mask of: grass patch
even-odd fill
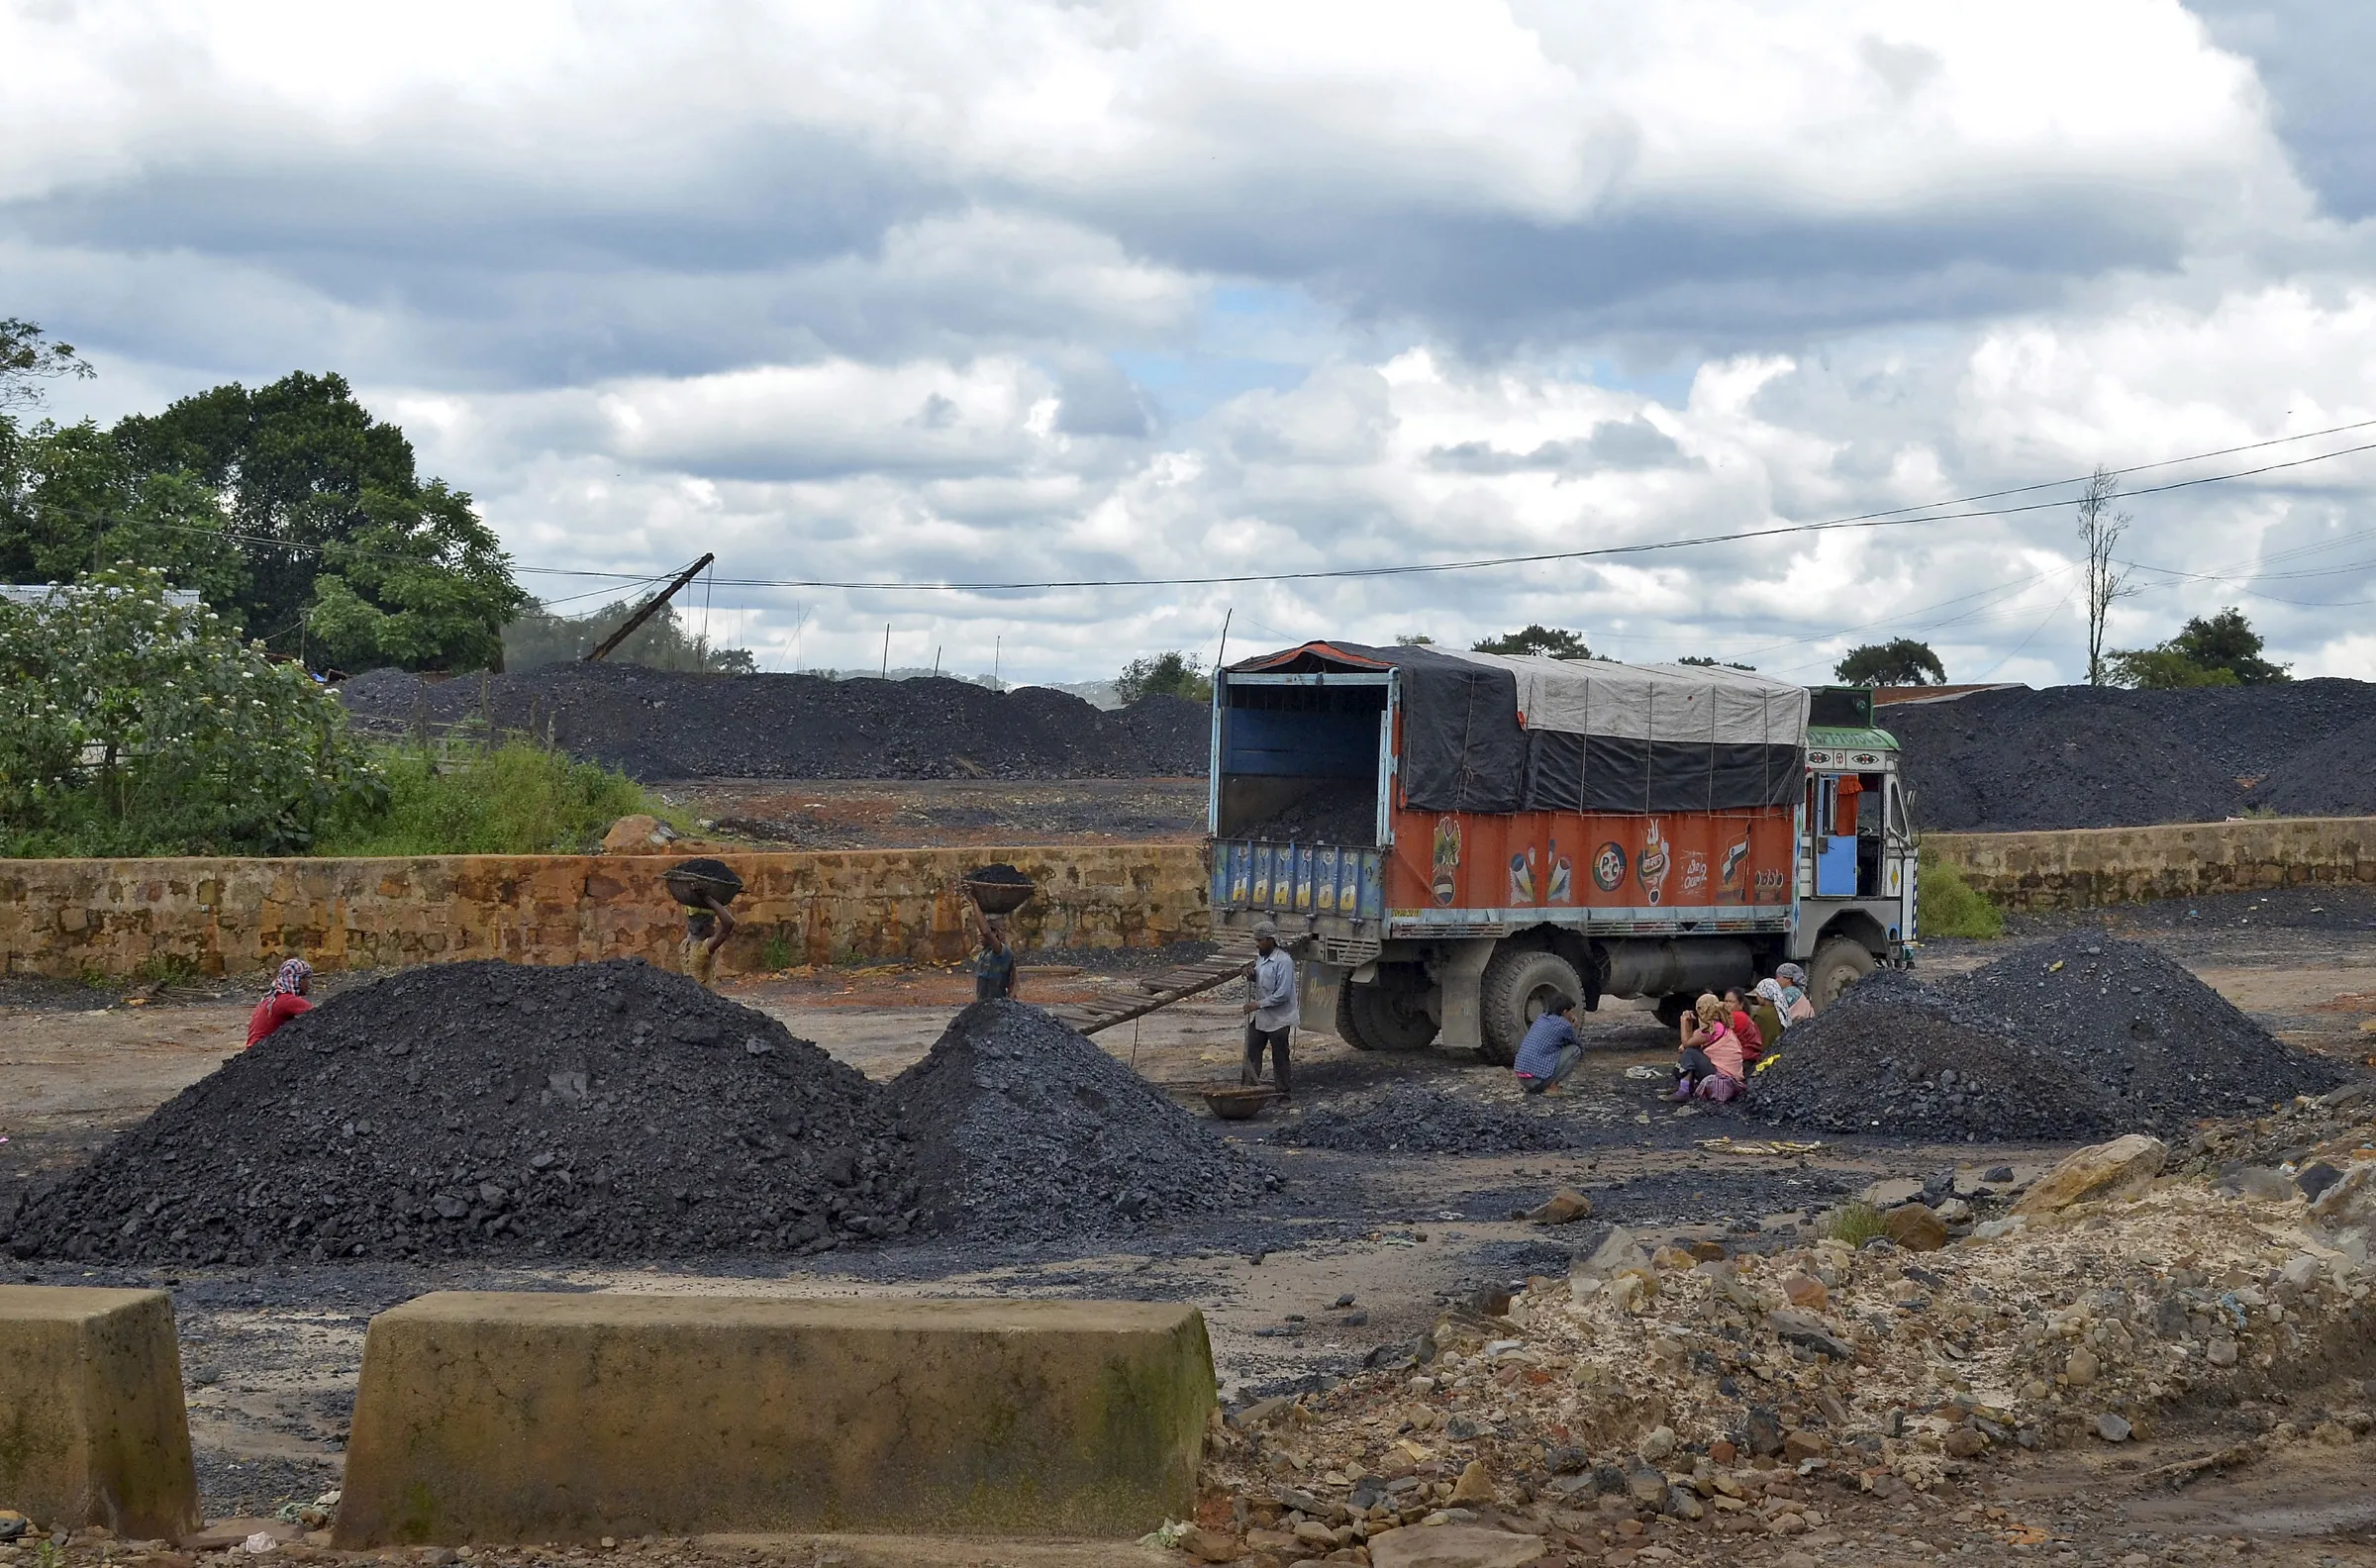
[[[379,750],[373,758],[388,783],[384,808],[344,817],[326,826],[311,849],[316,855],[394,856],[466,853],[511,854],[573,853],[592,851],[612,823],[620,817],[644,812],[666,820],[666,810],[625,774],[517,738],[489,742],[449,742],[441,748],[396,747]]]
[[[1996,938],[2004,934],[2005,914],[1985,895],[1965,881],[1958,867],[1942,862],[1928,843],[1919,849],[1918,894],[1918,930],[1924,938],[1947,937]]]
[[[1861,1247],[1866,1241],[1887,1234],[1882,1213],[1869,1203],[1851,1202],[1832,1211],[1825,1220],[1822,1231],[1824,1238],[1844,1242],[1852,1247]]]

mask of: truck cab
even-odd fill
[[[1858,688],[1821,688],[1813,692],[1807,737],[1807,781],[1797,824],[1797,863],[1791,951],[1807,965],[1810,996],[1820,1010],[1883,961],[1906,962],[1917,939],[1917,857],[1895,736],[1872,724],[1872,692]]]

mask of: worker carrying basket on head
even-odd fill
[[[713,984],[717,952],[737,928],[728,906],[744,888],[741,877],[722,862],[707,857],[688,860],[671,867],[665,876],[665,887],[687,914],[687,932],[683,949],[683,972],[705,987]]]

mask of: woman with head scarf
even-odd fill
[[[1709,993],[1700,997],[1683,1021],[1675,1090],[1665,1098],[1679,1103],[1697,1096],[1722,1103],[1733,1097],[1743,1084],[1743,1046],[1731,1028],[1729,1011],[1722,999]]]
[[[1774,977],[1780,984],[1782,1005],[1780,1010],[1785,1029],[1815,1016],[1812,1001],[1806,990],[1807,981],[1804,970],[1794,962],[1786,962],[1777,966]]]
[[[305,997],[313,970],[304,959],[292,957],[283,962],[276,972],[270,993],[258,1004],[251,1015],[247,1040],[248,1046],[252,1047],[289,1020],[311,1010],[312,1005]]]
[[[1778,1048],[1784,1030],[1788,1024],[1789,1003],[1784,983],[1778,977],[1759,980],[1753,990],[1750,1010],[1758,1026],[1766,1049]]]

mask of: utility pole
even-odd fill
[[[1003,649],[1003,635],[994,635],[994,662],[992,688],[994,692],[1001,690],[1000,673],[1000,662]]]
[[[584,662],[601,661],[641,627],[675,594],[715,560],[714,553],[705,552],[701,557],[632,615],[627,622],[584,657]]]
[[[880,678],[887,679],[888,650],[891,634],[891,625],[887,623],[886,627],[879,674]]]

